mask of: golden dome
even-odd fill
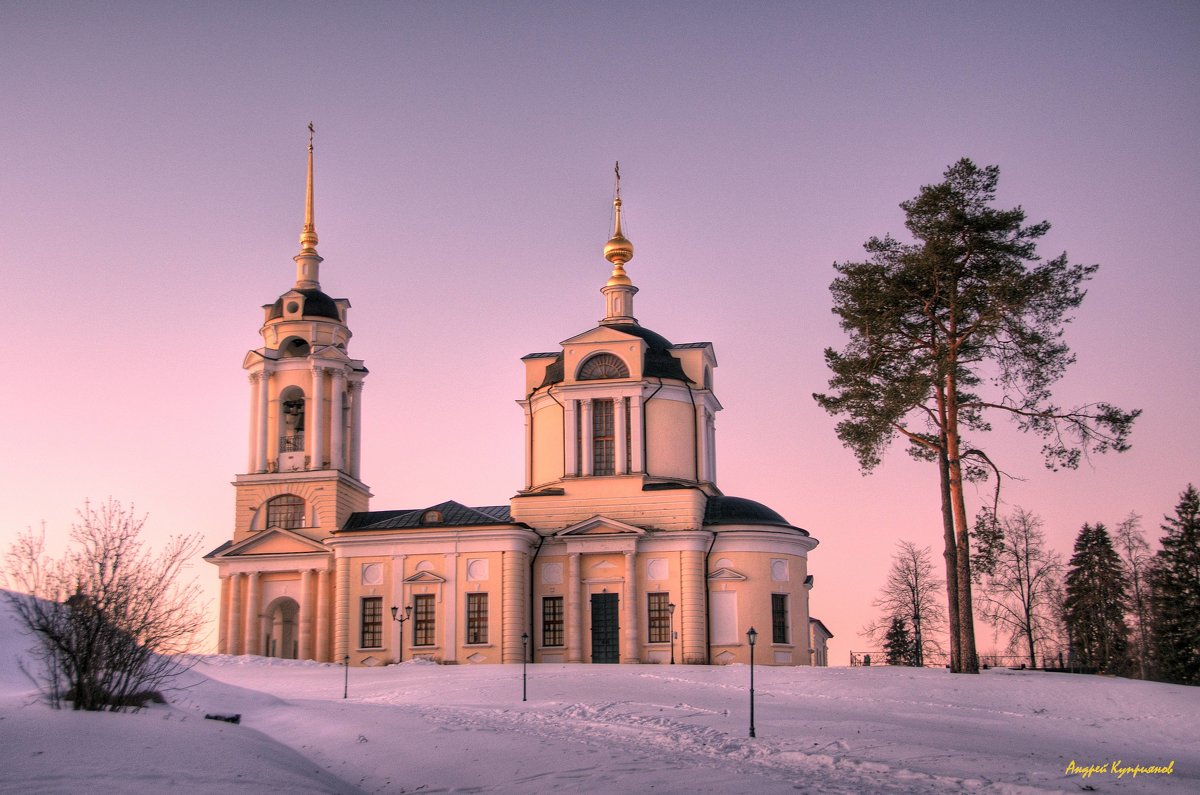
[[[634,252],[633,244],[623,235],[621,225],[621,198],[614,199],[615,217],[615,227],[613,236],[606,244],[604,250],[604,257],[618,267],[614,268],[614,277],[618,276],[616,271],[621,270],[621,275],[625,276],[621,266],[632,259]]]

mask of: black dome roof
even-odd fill
[[[746,498],[727,496],[709,496],[706,505],[704,524],[708,525],[731,524],[760,524],[790,527],[808,535],[807,531],[792,525],[778,513],[764,504]]]
[[[336,301],[319,289],[300,289],[289,292],[299,293],[304,296],[303,317],[323,317],[341,321]],[[268,319],[276,319],[283,317],[283,307],[284,295],[274,302]]]

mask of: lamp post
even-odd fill
[[[528,633],[524,631],[521,637],[523,650],[522,661],[522,702],[527,701],[527,678],[526,674],[527,668],[527,656]]]
[[[673,626],[673,617],[676,607],[675,603],[669,603],[668,608],[670,623],[670,633],[671,649],[670,664],[675,665],[675,632]]]
[[[348,698],[348,675],[350,656],[346,655],[344,658],[343,662],[345,670],[344,689],[343,699]]]
[[[756,738],[754,711],[755,692],[754,687],[754,650],[757,638],[757,633],[753,626],[747,632],[748,641],[750,648],[750,715],[749,738]]]
[[[399,642],[399,653],[398,662],[403,662],[403,624],[411,618],[413,607],[410,605],[405,607],[404,612],[404,617],[398,617],[399,608],[396,606],[391,606],[391,614],[394,621],[400,624],[400,629],[398,634]]]

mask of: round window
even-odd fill
[[[286,305],[286,310],[289,314],[293,314],[299,311],[299,305],[296,301],[291,301]]]

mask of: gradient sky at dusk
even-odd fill
[[[153,532],[200,531],[209,550],[232,535],[233,475],[245,468],[249,394],[241,357],[259,344],[260,307],[291,287],[301,222],[307,122],[316,122],[316,217],[325,291],[350,300],[351,355],[366,360],[363,473],[376,509],[421,507],[446,500],[501,505],[522,485],[522,354],[550,349],[602,317],[614,160],[620,159],[638,319],[674,342],[713,341],[718,359],[718,483],[725,493],[762,500],[822,541],[810,557],[813,612],[833,630],[832,662],[867,646],[858,636],[898,538],[941,549],[936,472],[895,449],[876,473],[865,478],[810,395],[827,387],[822,348],[842,345],[828,290],[834,261],[858,259],[870,235],[906,235],[899,206],[961,156],[1001,167],[1000,200],[1054,224],[1040,251],[1102,266],[1067,337],[1079,360],[1055,392],[1063,405],[1099,399],[1143,410],[1127,454],[1095,458],[1075,472],[1050,473],[1040,465],[1040,443],[999,422],[988,449],[1015,476],[1004,499],[1043,515],[1052,543],[1067,555],[1080,524],[1142,514],[1152,539],[1187,482],[1200,482],[1197,225],[1200,217],[1200,8],[1193,2],[605,4],[1,3],[0,8],[0,261],[10,339],[0,380],[0,542],[39,522],[61,539],[82,502],[113,496],[149,513]],[[194,568],[215,596],[216,569],[198,560]],[[988,494],[971,491],[971,512]]]

